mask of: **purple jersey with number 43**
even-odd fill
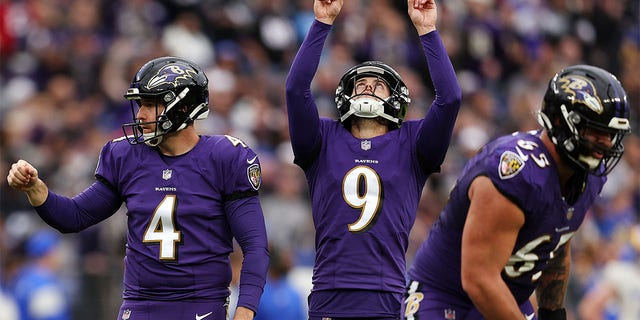
[[[602,190],[606,177],[587,176],[585,183],[577,185],[571,193],[579,195],[574,203],[569,203],[562,197],[556,166],[551,156],[539,138],[540,131],[535,132],[517,133],[499,138],[485,146],[480,153],[468,162],[450,195],[450,200],[431,230],[428,239],[421,246],[409,271],[410,280],[417,280],[426,288],[440,292],[446,297],[458,299],[451,304],[470,304],[471,302],[462,288],[460,274],[462,233],[469,205],[467,193],[471,182],[478,176],[488,176],[501,193],[512,201],[524,212],[525,222],[519,233],[510,258],[502,273],[502,277],[519,304],[528,300],[537,285],[536,281],[554,253],[573,236],[582,222],[588,209]]]
[[[128,228],[124,278],[124,299],[174,300],[195,298],[202,299],[225,299],[229,293],[228,286],[231,279],[231,270],[228,256],[233,250],[229,212],[224,211],[226,202],[256,194],[261,182],[260,169],[257,155],[240,140],[229,136],[203,136],[193,150],[183,155],[174,157],[163,156],[155,149],[142,144],[132,146],[125,139],[115,139],[103,147],[95,176],[106,182],[119,193],[127,205]]]

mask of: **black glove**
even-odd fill
[[[539,308],[538,311],[538,320],[566,320],[566,311],[564,308],[553,310],[543,308]]]

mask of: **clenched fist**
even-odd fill
[[[45,202],[48,193],[48,189],[44,183],[38,177],[38,170],[26,161],[22,159],[12,165],[7,177],[7,179],[9,186],[17,190],[24,191],[27,195],[31,204],[34,206],[38,206]]]

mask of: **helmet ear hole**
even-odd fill
[[[160,115],[162,116],[158,117],[158,121],[162,130],[167,131],[169,131],[171,128],[173,124],[172,123],[168,118],[166,115]]]

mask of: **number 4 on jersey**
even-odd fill
[[[176,260],[177,243],[181,242],[181,234],[179,230],[176,230],[175,218],[175,214],[177,203],[177,199],[175,195],[167,195],[156,208],[144,234],[143,241],[145,243],[160,243],[160,251],[159,260]]]

